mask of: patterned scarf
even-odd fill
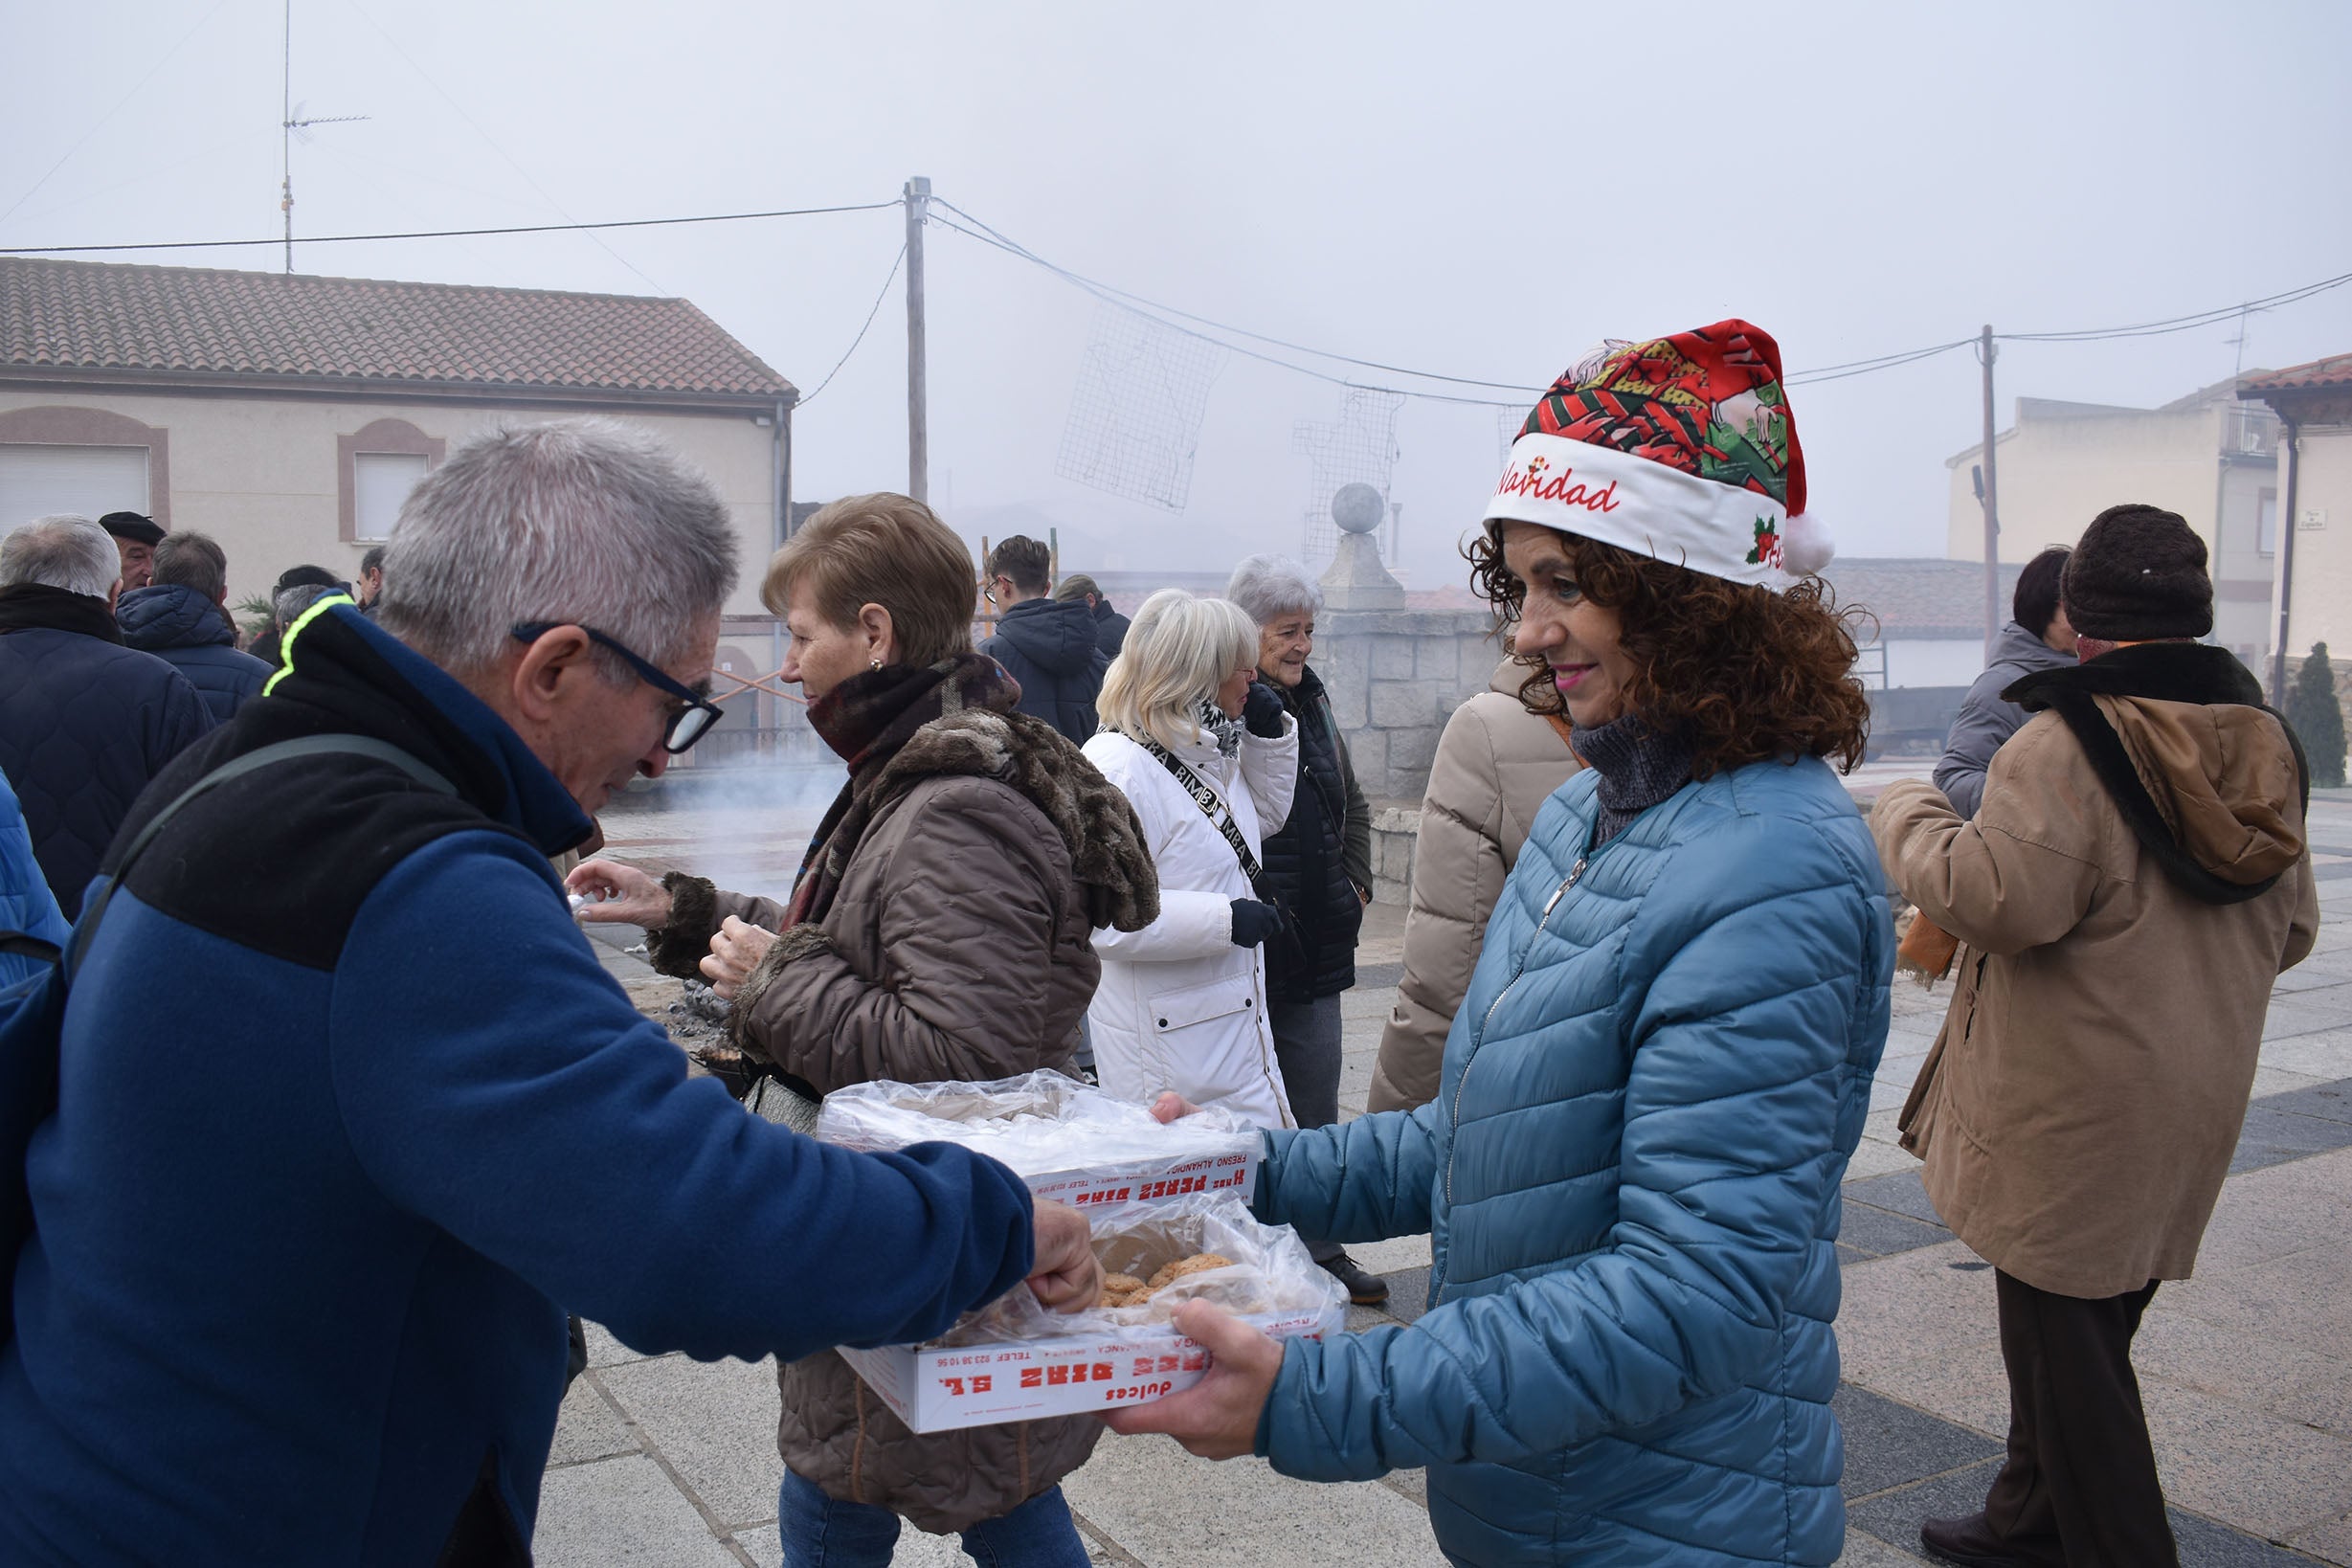
[[[811,726],[848,765],[849,778],[817,828],[797,873],[788,911],[787,927],[822,920],[832,906],[849,863],[878,804],[872,788],[886,765],[920,728],[945,715],[974,708],[1012,713],[1019,696],[1019,685],[990,658],[967,651],[922,669],[893,664],[862,673],[842,682],[808,708]]]

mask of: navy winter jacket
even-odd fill
[[[1114,611],[1108,599],[1099,597],[1092,611],[1096,626],[1098,643],[1109,658],[1115,659],[1122,652],[1125,638],[1131,622],[1130,617]]]
[[[1862,1129],[1888,1026],[1893,939],[1881,869],[1862,818],[1824,762],[1751,764],[1687,786],[1589,854],[1598,773],[1574,776],[1546,802],[1496,905],[1473,977],[1445,1046],[1440,1096],[1427,1106],[1309,1131],[1269,1133],[1257,1210],[1309,1237],[1349,1242],[1433,1231],[1429,1310],[1412,1325],[1288,1344],[1256,1440],[1277,1471],[1312,1480],[1362,1479],[1425,1465],[1431,1524],[1449,1560],[1466,1568],[1578,1563],[1717,1568],[1833,1564],[1842,1551],[1841,1445],[1834,1415],[1840,1179]]]
[[[20,801],[38,862],[66,919],[76,918],[101,856],[143,790],[182,750],[213,728],[213,720],[193,686],[166,661],[122,645],[119,629],[102,599],[41,585],[21,584],[0,590],[0,764]]]
[[[344,604],[313,617],[291,639],[291,674],[159,779],[131,826],[227,759],[297,735],[342,730],[392,741],[457,784],[451,798],[370,757],[332,755],[274,764],[197,797],[156,839],[109,906],[67,1006],[58,1110],[35,1131],[27,1166],[37,1232],[14,1265],[15,1338],[0,1351],[0,1562],[14,1564],[524,1564],[565,1376],[567,1309],[604,1323],[636,1349],[749,1359],[924,1337],[1021,1280],[1030,1265],[1030,1200],[1018,1177],[985,1158],[937,1144],[881,1157],[820,1145],[747,1114],[633,1007],[571,918],[547,856],[580,841],[592,824],[515,733],[459,683]]]
[[[115,611],[126,646],[158,656],[181,671],[201,694],[215,723],[226,722],[245,701],[259,694],[275,667],[235,648],[235,629],[216,604],[184,584],[149,586],[123,594]]]
[[[981,643],[977,651],[997,661],[1022,688],[1018,709],[1052,724],[1074,744],[1083,746],[1098,730],[1096,701],[1109,658],[1100,647],[1096,623],[1084,600],[1059,601],[1041,597],[1017,603],[1003,611],[996,633]]]

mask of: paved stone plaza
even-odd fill
[[[2137,1362],[2184,1564],[2194,1568],[2352,1564],[2352,791],[2314,797],[2312,826],[2325,924],[2315,955],[2282,979],[2273,1000],[2251,1111],[2194,1279],[2159,1290],[2138,1342]],[[1932,1042],[1949,994],[1897,981],[1894,1020],[1868,1130],[1846,1184],[1842,1393],[1850,1568],[1914,1564],[1919,1518],[1974,1508],[1996,1464],[2007,1420],[1989,1268],[1937,1222],[1911,1159],[1893,1144],[1895,1112]],[[545,1485],[536,1549],[543,1568],[776,1565],[775,1385],[769,1367],[638,1356],[592,1328],[592,1364],[567,1400]],[[1211,1466],[1165,1440],[1109,1437],[1065,1488],[1096,1563],[1163,1568],[1273,1568],[1286,1564],[1438,1565],[1416,1473],[1343,1487],[1293,1483],[1251,1460]],[[1400,911],[1376,907],[1347,1005],[1342,1105],[1360,1109],[1399,970]],[[608,818],[616,854],[717,870],[700,813],[644,813]],[[1429,1259],[1425,1237],[1351,1249],[1393,1286],[1387,1313],[1353,1310],[1355,1324],[1410,1319],[1420,1311]],[[727,842],[727,861],[766,865],[769,885],[795,864],[809,823],[770,819]],[[966,1562],[955,1542],[907,1529],[895,1561],[928,1568]],[[650,997],[661,984],[622,950],[635,934],[605,930],[610,967]]]

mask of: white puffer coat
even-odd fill
[[[1173,1089],[1198,1105],[1220,1105],[1264,1127],[1294,1127],[1269,1025],[1264,951],[1233,945],[1231,902],[1255,896],[1226,838],[1158,759],[1124,734],[1104,731],[1086,743],[1084,752],[1133,806],[1160,879],[1160,916],[1139,931],[1095,930],[1091,942],[1103,974],[1088,1014],[1097,1070],[1106,1091],[1147,1105],[1162,1090]],[[1286,715],[1284,735],[1274,740],[1245,734],[1237,759],[1222,758],[1208,736],[1172,751],[1218,793],[1253,854],[1262,854],[1263,837],[1287,821],[1296,787],[1299,745],[1295,720]]]

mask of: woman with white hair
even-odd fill
[[[1136,931],[1096,930],[1092,941],[1103,974],[1088,1014],[1098,1073],[1106,1090],[1142,1104],[1171,1088],[1196,1104],[1221,1106],[1266,1128],[1295,1127],[1271,1031],[1264,949],[1283,922],[1258,889],[1265,835],[1289,817],[1296,781],[1298,728],[1270,688],[1253,684],[1259,637],[1245,614],[1232,603],[1168,590],[1150,596],[1135,614],[1119,658],[1109,665],[1097,704],[1102,728],[1084,752],[1127,797],[1143,828],[1160,881],[1159,917]]]
[[[1323,592],[1300,562],[1263,553],[1238,563],[1226,593],[1258,628],[1255,680],[1276,696],[1297,724],[1300,736],[1293,810],[1264,846],[1267,886],[1287,917],[1285,934],[1266,946],[1269,1017],[1296,1126],[1311,1129],[1337,1123],[1342,1035],[1340,996],[1355,985],[1355,952],[1372,889],[1369,810],[1322,681],[1309,662]],[[1386,1282],[1359,1267],[1338,1243],[1325,1241],[1310,1245],[1315,1261],[1340,1280],[1357,1305],[1378,1305],[1388,1297]]]

